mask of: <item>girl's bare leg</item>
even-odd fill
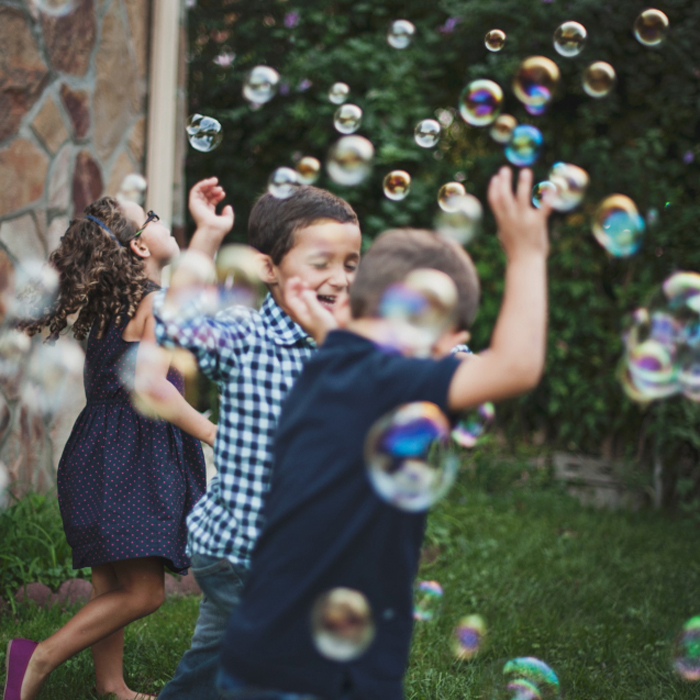
[[[28,665],[22,686],[21,700],[34,700],[44,680],[59,665],[79,652],[103,640],[133,621],[152,613],[160,607],[164,598],[164,574],[162,560],[156,557],[150,557],[101,565],[93,568],[93,577],[96,571],[99,582],[106,583],[112,571],[119,587],[95,596],[62,628],[38,645]]]
[[[95,670],[96,682],[96,690],[99,695],[114,695],[120,700],[148,700],[156,696],[140,694],[130,689],[124,680],[123,667],[124,628],[121,628],[100,641],[93,644],[91,648]],[[92,573],[92,589],[91,600],[100,595],[119,588],[119,583],[116,573],[110,564],[103,567],[96,567]]]

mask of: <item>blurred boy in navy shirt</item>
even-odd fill
[[[251,575],[240,604],[230,620],[223,646],[218,684],[223,697],[251,700],[346,700],[400,700],[412,633],[412,583],[417,570],[426,514],[402,511],[382,500],[370,486],[362,451],[368,431],[379,418],[407,402],[431,402],[445,413],[455,413],[480,404],[516,396],[538,384],[545,360],[547,306],[546,273],[548,204],[537,210],[530,205],[532,173],[522,170],[514,196],[511,170],[505,167],[491,180],[488,197],[507,259],[504,298],[488,352],[459,360],[449,350],[464,339],[478,307],[479,278],[466,252],[426,231],[389,231],[378,238],[364,258],[350,295],[351,319],[345,330],[331,331],[319,352],[309,360],[284,404],[275,443],[272,487],[264,512],[266,524],[253,555]],[[384,290],[419,268],[434,268],[452,277],[458,292],[456,325],[441,336],[432,349],[433,359],[419,359],[385,351],[381,346],[386,323],[377,313]],[[321,654],[314,643],[311,625],[312,608],[319,597],[338,589],[349,589],[346,604],[358,597],[367,600],[375,629],[373,641],[360,657],[339,662]],[[285,291],[298,316],[323,327],[323,313],[316,298],[300,281],[291,280]],[[353,621],[352,638],[362,639],[362,618]]]

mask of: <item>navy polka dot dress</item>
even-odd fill
[[[164,558],[167,566],[175,572],[184,572],[190,564],[186,552],[187,532],[185,518],[206,489],[204,457],[199,441],[167,422],[147,419],[132,407],[128,391],[122,385],[121,377],[135,375],[135,352],[125,352],[136,344],[122,340],[122,331],[130,319],[126,318],[119,326],[110,323],[101,340],[97,338],[94,327],[88,339],[84,376],[87,404],[76,421],[59,463],[57,478],[59,503],[67,539],[73,550],[73,566],[77,568],[130,559],[155,556]],[[182,393],[184,384],[182,377],[171,368],[167,377]]]

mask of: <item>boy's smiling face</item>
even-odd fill
[[[298,277],[303,281],[315,292],[321,304],[330,311],[348,294],[349,287],[354,279],[360,259],[361,233],[358,224],[350,222],[343,223],[330,219],[319,219],[309,225],[294,232],[294,245],[276,266],[268,256],[264,256],[264,263],[262,279],[269,287],[276,302],[283,307],[280,291],[291,277]]]

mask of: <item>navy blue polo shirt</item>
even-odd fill
[[[417,570],[426,514],[403,512],[379,498],[370,485],[363,457],[364,442],[369,429],[381,416],[407,402],[430,401],[446,412],[449,384],[460,361],[451,356],[442,360],[414,359],[384,352],[368,339],[348,331],[333,331],[319,351],[307,363],[283,405],[275,443],[271,489],[264,510],[265,527],[253,553],[251,574],[239,605],[231,617],[222,647],[221,664],[228,674],[251,685],[313,695],[328,700],[339,698],[344,683],[353,687],[352,697],[364,700],[400,700],[412,633],[412,584]],[[312,606],[319,596],[339,586],[362,591],[370,604],[377,633],[364,655],[351,662],[331,661],[319,654],[313,643],[310,623]]]

